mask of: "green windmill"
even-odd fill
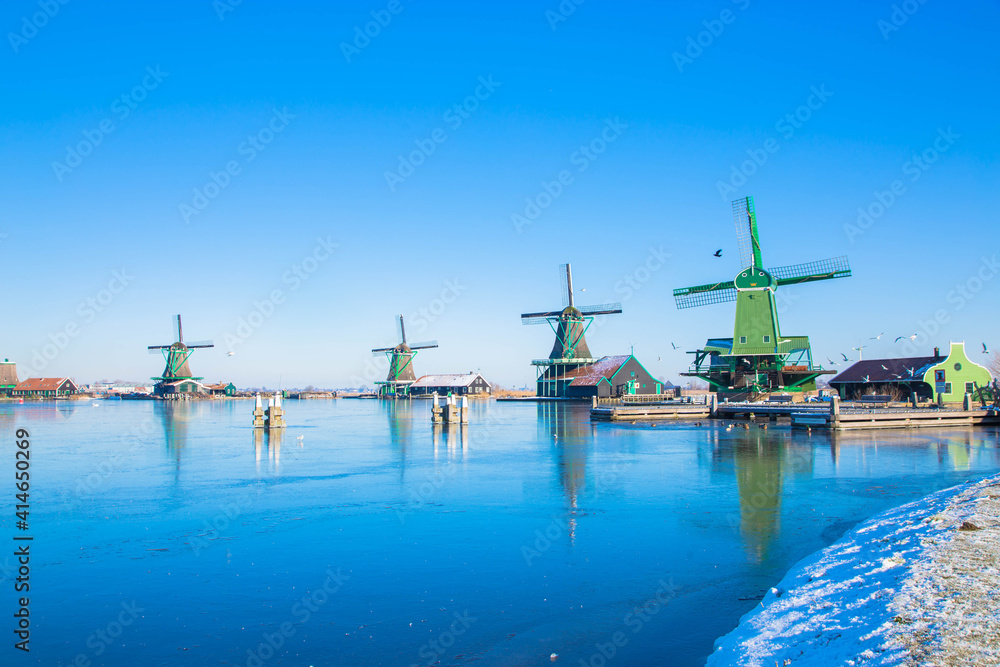
[[[684,375],[705,380],[718,393],[753,395],[769,391],[799,391],[815,389],[815,378],[836,372],[814,364],[808,336],[788,336],[781,334],[774,294],[778,287],[851,276],[847,256],[764,270],[753,199],[747,197],[732,202],[742,269],[733,280],[673,290],[678,309],[726,302],[737,301],[733,337],[709,339],[705,347],[691,353],[695,355],[694,363]]]
[[[397,331],[399,342],[395,347],[372,349],[373,357],[384,353],[389,361],[389,371],[385,381],[375,383],[378,387],[378,393],[381,398],[407,398],[409,394],[409,388],[416,380],[412,362],[418,350],[438,347],[437,341],[431,341],[407,345],[403,315],[397,315]]]

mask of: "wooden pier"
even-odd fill
[[[637,397],[631,396],[620,398],[592,398],[591,419],[595,421],[654,421],[709,418],[712,413],[714,396],[704,403],[689,401],[664,401],[658,402],[629,400]]]
[[[951,408],[938,405],[929,407],[886,404],[882,406],[865,403],[842,403],[836,396],[828,403],[811,403],[737,402],[717,403],[714,394],[704,403],[665,402],[656,404],[628,404],[615,399],[593,399],[590,418],[594,421],[650,421],[702,419],[743,420],[758,422],[780,422],[796,428],[842,430],[917,428],[937,428],[957,426],[981,426],[1000,425],[1000,411],[994,407],[978,408],[968,396],[960,407]]]

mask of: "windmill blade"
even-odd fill
[[[561,315],[562,311],[549,311],[545,312],[541,312],[521,314],[522,324],[537,324],[545,322],[551,318],[557,318]]]
[[[775,278],[779,286],[817,281],[852,276],[847,256],[841,256],[833,258],[806,263],[770,269],[769,273]]]
[[[676,289],[673,292],[677,309],[682,309],[720,303],[735,301],[737,297],[737,290],[731,281],[726,282]]]
[[[197,348],[213,348],[215,343],[211,340],[204,340],[190,343],[184,343],[185,347],[190,349]]]
[[[423,349],[434,348],[438,348],[438,341],[432,340],[433,341],[428,341],[414,344],[409,346],[411,350]]]
[[[183,342],[182,333],[181,315],[177,313],[174,323],[174,331],[175,341],[179,342]]]
[[[622,314],[622,305],[619,301],[613,303],[609,303],[597,305],[580,307],[579,310],[582,314],[587,315]]]
[[[761,265],[759,241],[757,234],[753,197],[747,197],[733,201],[732,205],[741,265],[742,268]]]
[[[168,345],[163,345],[161,346],[148,346],[148,354],[155,355],[162,354],[161,350],[168,349],[172,346]]]
[[[397,316],[396,320],[397,334],[397,338],[400,344],[405,344],[406,341],[405,336],[405,330],[403,321],[403,317],[401,314]]]
[[[383,353],[388,352],[395,350],[395,347],[387,347],[385,348],[380,348],[372,349],[372,354],[376,357]]]
[[[571,288],[569,284],[570,265],[567,263],[559,266],[559,271],[561,290],[561,301],[563,308],[570,306],[572,297],[571,292]]]

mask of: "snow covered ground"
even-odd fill
[[[718,640],[707,666],[842,665],[1000,665],[1000,474],[975,483],[959,485],[876,516],[857,527],[838,542],[798,563],[752,612],[747,613],[734,631]]]

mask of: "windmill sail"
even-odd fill
[[[768,271],[777,281],[778,285],[798,284],[808,282],[838,278],[851,277],[851,270],[846,256],[832,258],[771,269]]]
[[[677,308],[682,309],[720,303],[736,301],[738,292],[733,282],[729,281],[722,283],[717,283],[692,287],[674,289],[673,294]]]
[[[754,205],[752,197],[748,197],[733,201],[732,206],[741,265],[741,268],[746,268],[751,266],[760,267],[762,263],[756,223]]]

